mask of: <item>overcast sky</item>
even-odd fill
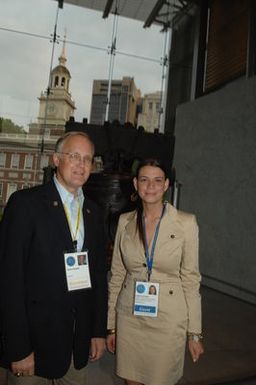
[[[41,92],[47,88],[52,49],[52,44],[47,38],[53,33],[58,2],[51,0],[0,0],[0,115],[26,127],[29,122],[35,121],[38,115],[39,105],[38,98]],[[57,32],[62,40],[67,29],[67,40],[75,43],[66,45],[67,67],[71,74],[70,92],[76,105],[75,117],[76,121],[81,121],[83,117],[90,118],[90,109],[92,86],[93,79],[107,79],[108,77],[110,55],[98,48],[106,49],[111,45],[113,14],[106,19],[102,19],[102,13],[64,3],[64,8],[59,10]],[[160,31],[161,27],[155,26],[143,30],[143,23],[129,19],[119,17],[118,23],[117,50],[123,52],[154,59],[157,61],[138,59],[116,53],[113,79],[119,79],[125,76],[134,77],[136,85],[143,94],[160,90],[161,84],[162,69],[160,61],[163,56],[164,36]],[[55,48],[53,67],[57,65],[62,46],[61,41]],[[20,33],[12,32],[13,30],[42,36],[41,38]],[[86,46],[86,45],[96,46],[95,50]]]

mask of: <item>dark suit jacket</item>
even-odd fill
[[[35,356],[35,374],[47,378],[58,378],[63,376],[69,367],[73,350],[74,363],[76,368],[83,368],[87,363],[91,337],[105,337],[106,329],[107,295],[106,270],[105,264],[106,256],[103,216],[98,207],[91,201],[85,198],[83,210],[85,229],[85,246],[88,250],[92,289],[79,290],[68,292],[66,280],[63,252],[72,250],[72,240],[62,203],[53,181],[48,184],[16,192],[10,197],[1,225],[0,241],[1,279],[1,307],[5,348],[3,364],[19,360],[27,356],[34,350]]]

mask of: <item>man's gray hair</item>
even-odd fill
[[[93,151],[93,155],[95,152],[95,146],[88,134],[85,133],[80,131],[70,131],[62,136],[58,139],[55,145],[55,152],[57,153],[62,151],[63,147],[63,146],[69,137],[74,136],[79,136],[79,135],[85,138],[91,143]]]

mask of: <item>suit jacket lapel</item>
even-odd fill
[[[85,248],[89,248],[90,242],[92,235],[91,233],[92,229],[91,222],[92,218],[91,214],[91,210],[88,204],[88,202],[85,198],[83,206],[84,231],[85,235],[84,237],[84,240],[83,249]]]
[[[49,212],[49,216],[54,227],[56,232],[59,233],[59,237],[62,241],[64,250],[73,250],[73,243],[72,238],[67,220],[61,199],[53,181],[52,180],[49,184],[45,185],[45,196],[47,207]]]

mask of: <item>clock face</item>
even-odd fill
[[[56,113],[57,111],[56,105],[53,103],[49,103],[48,106],[47,110],[49,115],[52,115]]]

